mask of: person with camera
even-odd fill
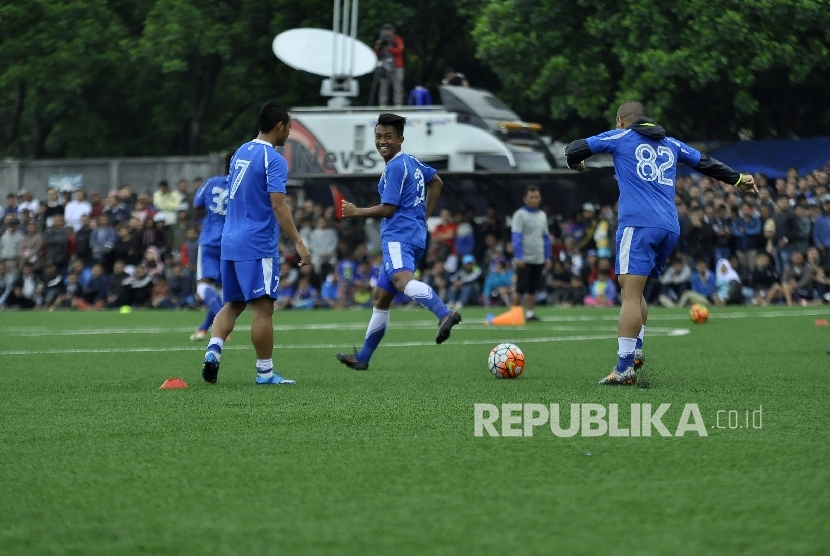
[[[393,98],[394,104],[399,106],[403,104],[404,59],[403,60],[404,43],[403,39],[395,33],[395,27],[388,23],[382,26],[380,34],[373,49],[378,57],[379,96],[379,106],[387,105],[389,98],[389,88],[391,83],[393,90]]]

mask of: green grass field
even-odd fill
[[[616,310],[545,310],[545,322],[515,329],[484,327],[482,310],[467,310],[447,345],[434,346],[435,323],[425,310],[393,311],[391,327],[368,372],[350,372],[336,362],[334,352],[361,344],[369,311],[276,313],[277,369],[299,383],[294,387],[256,387],[246,314],[224,350],[218,385],[204,385],[199,374],[203,348],[187,341],[202,315],[194,312],[74,313],[0,313],[0,554],[356,554],[827,554],[830,549],[830,458],[829,328],[813,325],[830,311],[821,308],[715,309],[708,325],[693,325],[682,311],[653,309],[646,345],[649,388],[609,388],[596,385],[616,360]],[[672,404],[662,421],[673,434],[685,403],[697,404],[709,436],[688,432],[682,437],[558,437],[543,425],[530,437],[474,437],[475,403],[620,404],[621,426],[627,426],[630,403]],[[489,349],[500,341],[513,341],[525,351],[528,368],[519,380],[494,380],[485,365]],[[727,427],[728,410],[738,411],[740,424],[762,405],[762,429]],[[182,377],[191,387],[185,390],[157,389],[169,377]]]

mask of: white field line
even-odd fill
[[[175,346],[171,347],[101,348],[82,348],[31,350],[14,350],[0,351],[0,356],[27,355],[101,354],[106,353],[157,353],[195,351],[204,351],[206,346]],[[617,334],[600,334],[596,335],[581,335],[556,337],[552,336],[528,338],[521,338],[522,343],[533,343],[617,339]],[[274,345],[274,349],[343,349],[345,344],[298,344]],[[410,342],[384,342],[382,347],[401,347],[434,346],[434,341],[414,341]],[[451,345],[490,345],[494,342],[498,343],[501,339],[482,339],[453,341]],[[651,335],[662,336],[680,336],[690,334],[689,329],[662,329]],[[222,350],[251,350],[252,346],[244,345],[228,345]],[[505,342],[510,338],[503,338]]]
[[[820,316],[830,316],[830,308],[819,308],[794,311],[773,310],[753,313],[744,311],[722,312],[710,312],[710,319],[714,320],[721,319],[764,318],[787,317]],[[597,316],[564,316],[540,317],[543,322],[580,322],[603,321],[618,321],[618,315],[601,315]],[[689,319],[688,314],[656,314],[652,311],[649,315],[648,321],[662,321],[685,320]]]
[[[131,334],[191,333],[195,328],[186,326],[166,327],[82,328],[58,330],[47,327],[0,327],[0,333],[6,336],[21,337],[50,336],[67,336]],[[716,312],[709,318],[716,319],[764,318],[816,316],[830,316],[830,310],[822,308],[791,311],[773,310],[752,313],[744,311]],[[274,331],[333,330],[365,330],[366,323],[343,322],[345,323],[319,323],[292,325],[282,324],[274,324]],[[619,319],[617,315],[560,316],[542,317],[544,323],[586,322],[615,322]],[[510,327],[511,331],[568,330],[599,330],[595,327],[587,328],[576,327],[570,328],[565,326],[555,327],[548,327],[537,325]],[[436,328],[436,320],[404,321],[398,324],[393,318],[390,326],[405,328]],[[685,321],[689,317],[684,314],[652,314],[649,315],[649,321]],[[249,325],[236,326],[235,331],[243,332],[251,330]],[[468,319],[465,324],[483,325],[483,321]],[[486,327],[485,330],[499,330],[499,327]],[[649,331],[657,331],[657,327],[649,327]]]
[[[0,333],[8,337],[44,337],[118,335],[124,334],[143,335],[152,335],[173,333],[188,334],[193,332],[193,327],[139,327],[134,329],[120,328],[103,328],[66,330],[44,329],[19,329],[15,331],[0,329]],[[605,331],[616,330],[617,326],[592,326],[586,323],[585,325],[552,325],[538,324],[527,326],[517,326],[508,328],[512,332],[567,331]],[[281,326],[274,325],[275,332],[333,329],[342,330],[365,330],[366,323],[345,323],[335,328],[325,327],[315,325]],[[424,329],[437,329],[436,323],[431,321],[427,324],[406,322],[390,324],[390,330],[403,330],[415,328]],[[484,324],[475,322],[469,323],[465,322],[460,330],[474,330],[479,333],[483,331],[496,332],[505,330],[504,328],[491,326],[470,328],[470,324]],[[235,327],[234,333],[251,331],[249,325]],[[674,330],[673,328],[649,327],[650,332]]]

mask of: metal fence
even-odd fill
[[[83,159],[28,160],[8,159],[0,161],[0,198],[23,189],[30,191],[37,198],[44,198],[50,182],[60,178],[81,176],[82,186],[86,191],[97,189],[103,193],[129,184],[135,192],[154,191],[159,181],[168,180],[173,188],[178,180],[186,179],[190,182],[197,177],[205,178],[227,172],[225,156],[217,155],[204,156],[159,157],[147,158]]]

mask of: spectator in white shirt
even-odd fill
[[[333,264],[336,262],[337,247],[339,240],[336,230],[330,226],[325,217],[319,217],[317,220],[317,227],[310,232],[308,247],[311,254],[312,265],[317,273],[321,273],[322,265],[326,263]]]
[[[92,211],[91,204],[86,199],[86,193],[82,190],[78,190],[74,192],[74,199],[68,202],[64,209],[64,218],[67,226],[71,226],[76,233],[81,227],[81,219],[83,215],[90,215]]]
[[[6,261],[7,271],[14,275],[17,273],[18,268],[17,264],[19,257],[20,246],[24,236],[20,229],[18,217],[14,214],[8,213],[5,218],[6,229],[0,236],[0,260]]]
[[[24,189],[18,192],[18,196],[21,198],[18,208],[18,212],[22,212],[24,210],[29,210],[30,214],[34,215],[38,214],[40,203],[39,199],[34,199],[32,193]]]

